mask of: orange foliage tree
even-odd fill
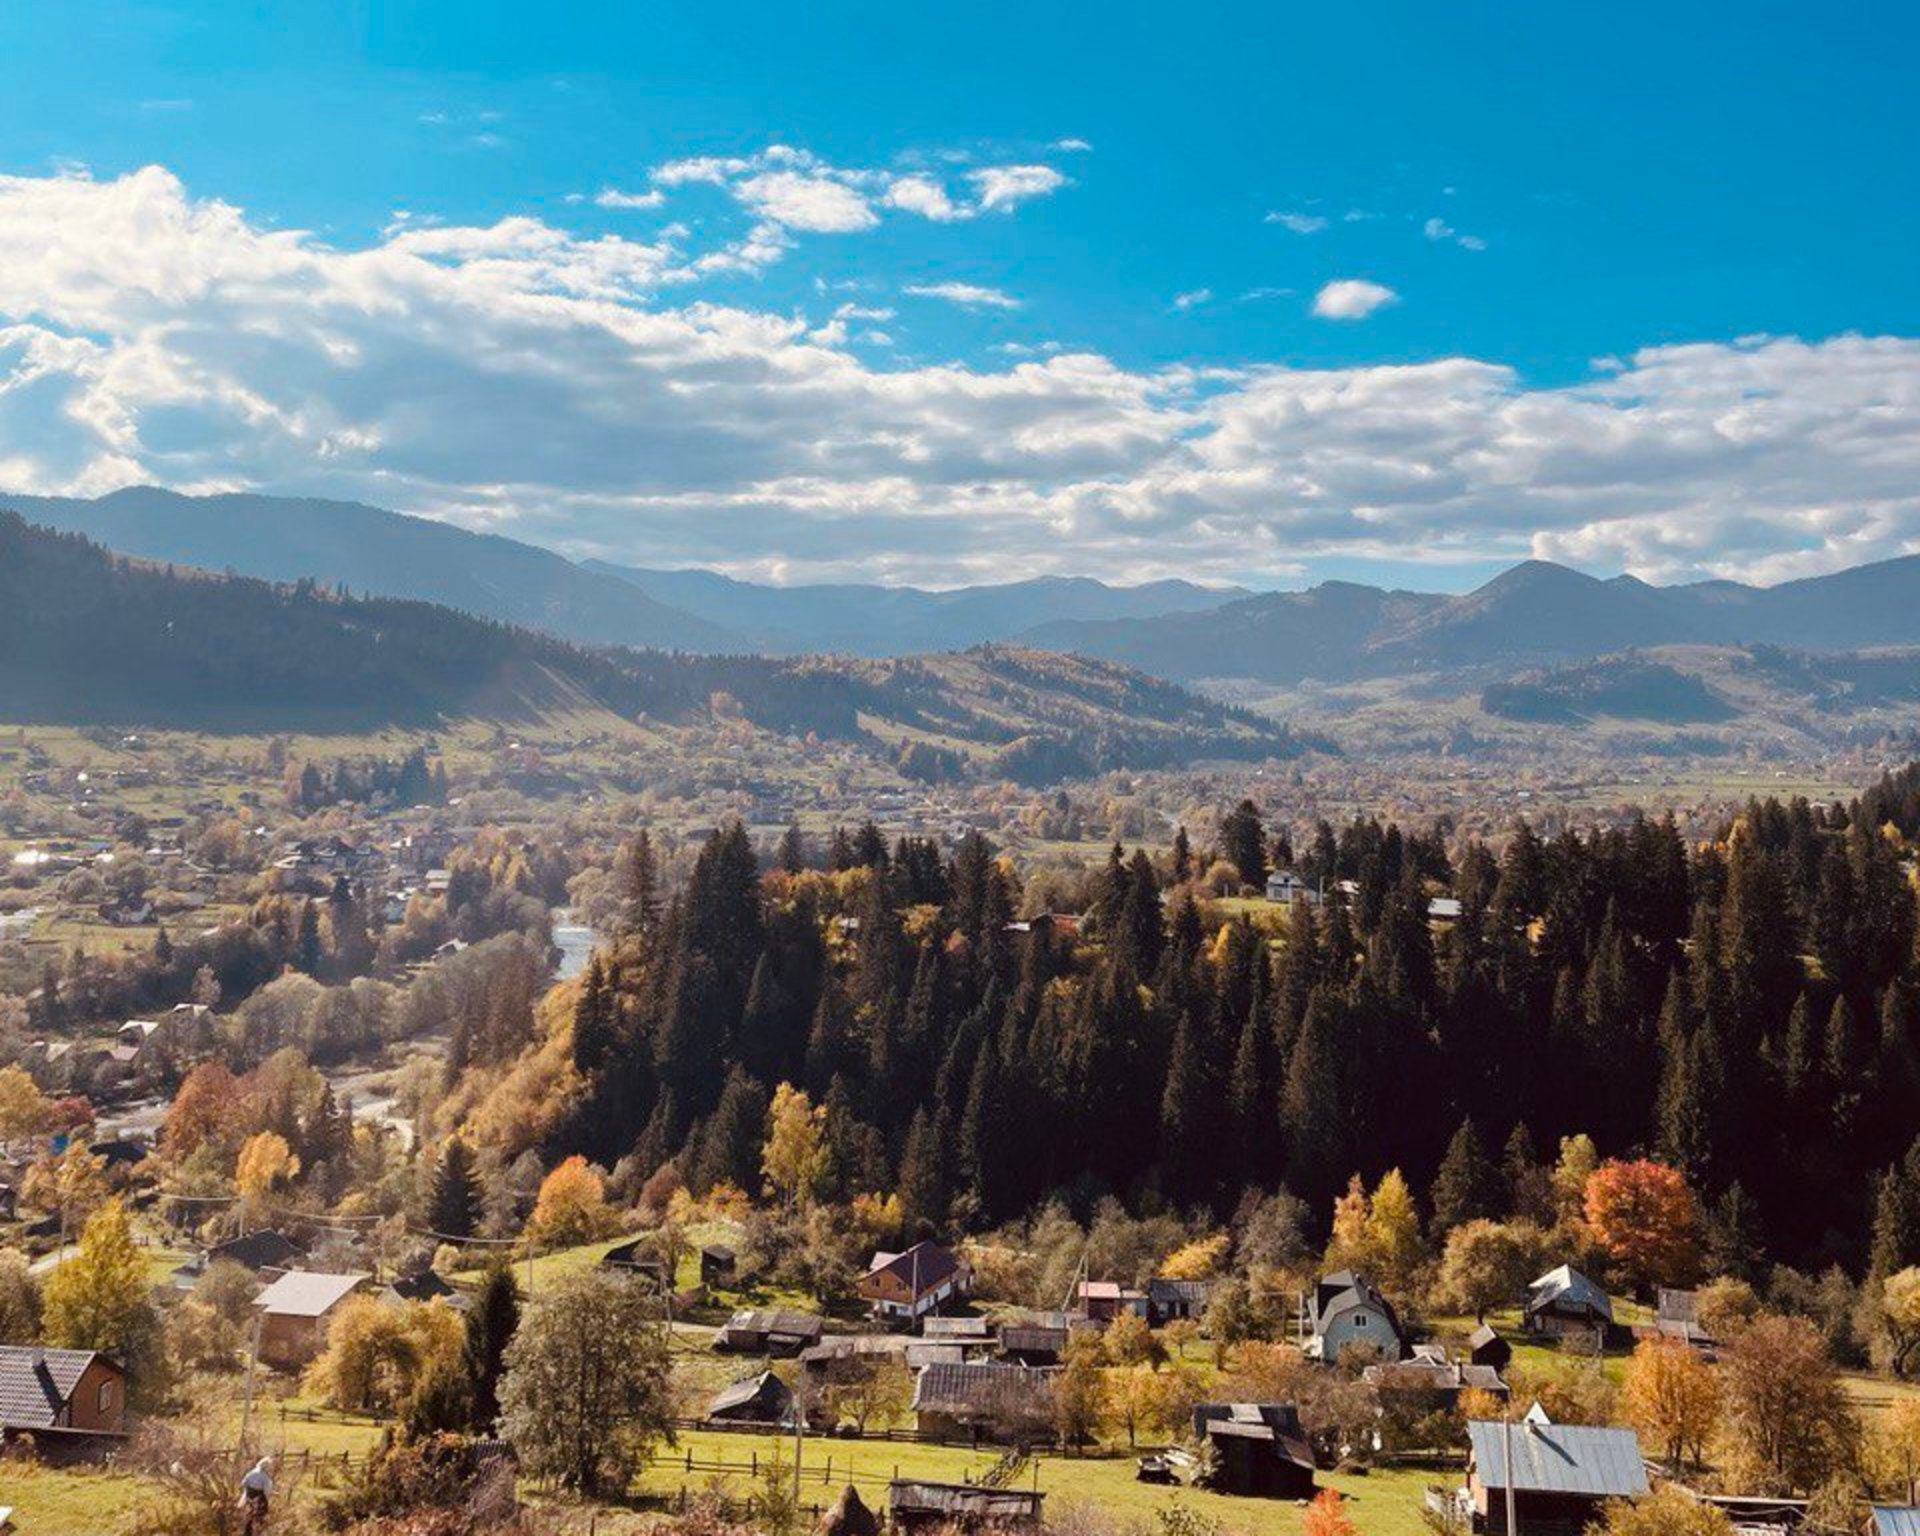
[[[1682,1284],[1694,1277],[1699,1262],[1698,1207],[1692,1191],[1680,1171],[1655,1161],[1642,1159],[1630,1161],[1612,1160],[1599,1165],[1588,1178],[1585,1191],[1585,1220],[1592,1235],[1634,1289],[1642,1294],[1657,1284]]]
[[[1311,1502],[1304,1513],[1302,1530],[1303,1536],[1356,1536],[1356,1528],[1344,1512],[1342,1497],[1335,1489],[1323,1489]]]

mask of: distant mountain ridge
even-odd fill
[[[1245,593],[1171,580],[1117,588],[1086,578],[1049,578],[947,592],[856,583],[779,587],[742,582],[711,571],[646,571],[599,562],[577,563],[534,545],[359,503],[250,494],[187,496],[155,487],[133,487],[92,499],[24,496],[0,497],[36,524],[79,534],[130,556],[277,581],[310,580],[362,594],[429,602],[585,644],[613,644],[711,653],[910,655],[1011,639],[1042,618],[1135,619],[1217,605]]]
[[[1545,561],[1525,561],[1461,597],[1384,590],[1335,581],[1301,592],[1258,594],[1203,612],[1123,622],[1058,620],[1035,626],[1020,638],[1027,644],[1120,660],[1173,679],[1246,678],[1270,683],[1339,682],[1416,673],[1500,670],[1587,659],[1638,647],[1667,645],[1772,646],[1825,653],[1920,644],[1920,556],[1906,556],[1763,589],[1723,580],[1658,588],[1630,576],[1600,579]]]
[[[1245,589],[1217,589],[1175,579],[1115,587],[1089,578],[1048,576],[1010,583],[939,590],[854,583],[776,586],[746,582],[707,570],[656,570],[588,560],[584,569],[625,580],[655,600],[724,627],[753,648],[779,654],[830,652],[872,655],[960,649],[1019,635],[1042,613],[1056,619],[1126,621],[1215,608],[1245,594]]]

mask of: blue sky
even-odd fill
[[[792,579],[831,574],[947,582],[1045,565],[1125,578],[1174,573],[1286,586],[1332,574],[1458,588],[1529,552],[1665,580],[1721,573],[1767,579],[1920,548],[1920,513],[1910,499],[1920,226],[1920,25],[1907,8],[1376,6],[576,5],[16,6],[0,24],[13,86],[0,101],[0,166],[22,191],[15,218],[58,219],[127,254],[108,271],[0,275],[0,314],[34,328],[29,400],[0,401],[0,485],[89,490],[132,478],[349,494],[589,553]],[[510,281],[489,314],[522,325],[529,292],[679,317],[725,310],[727,367],[805,383],[769,403],[730,370],[734,414],[678,424],[658,403],[684,398],[698,359],[622,361],[613,406],[560,399],[549,379],[433,352],[436,304],[476,301],[402,284],[408,317],[332,350],[329,378],[242,347],[172,348],[170,369],[203,385],[153,387],[156,327],[262,335],[345,273],[273,273],[281,298],[229,288],[275,230],[300,230],[313,253],[383,252]],[[458,464],[418,395],[370,383],[383,349],[461,415],[523,403],[529,431],[576,445],[576,467]],[[140,221],[197,231],[169,282],[143,281]],[[993,380],[1052,370],[959,420],[950,368]],[[36,456],[5,436],[75,420],[96,436]],[[45,189],[81,176],[126,195],[82,204]],[[194,210],[236,210],[228,263]],[[613,259],[619,291],[583,292],[580,267]],[[903,180],[943,198],[938,216],[896,205]],[[493,231],[491,241],[392,242],[429,230]],[[753,319],[805,326],[786,339],[742,340]],[[620,411],[653,449],[630,459],[617,445]],[[1871,442],[1847,423],[1893,413]],[[103,309],[91,287],[130,289]],[[162,166],[171,186],[127,179]]]

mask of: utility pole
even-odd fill
[[[1503,1449],[1505,1496],[1506,1536],[1517,1536],[1516,1502],[1512,1456],[1512,1432],[1513,1426],[1511,1406],[1503,1414]]]
[[[244,1453],[248,1440],[255,1393],[255,1387],[264,1314],[256,1311],[250,1341],[239,1449]]]

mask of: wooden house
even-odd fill
[[[1506,1533],[1506,1493],[1512,1487],[1518,1530],[1529,1536],[1580,1536],[1600,1515],[1607,1500],[1644,1498],[1650,1488],[1636,1433],[1626,1428],[1554,1425],[1536,1406],[1521,1423],[1477,1422],[1469,1423],[1469,1465],[1464,1495],[1465,1511],[1475,1532]]]
[[[980,1484],[953,1484],[896,1479],[889,1486],[888,1512],[891,1523],[900,1531],[945,1530],[973,1531],[1039,1525],[1044,1494],[1036,1490],[991,1487]]]
[[[1106,1324],[1126,1312],[1144,1318],[1148,1316],[1148,1292],[1108,1280],[1082,1280],[1077,1288],[1076,1297],[1080,1313],[1093,1322]]]
[[[792,1389],[771,1371],[764,1372],[733,1382],[714,1397],[707,1406],[705,1417],[709,1422],[789,1427],[795,1423],[798,1415],[798,1404]]]
[[[1391,1304],[1366,1278],[1348,1269],[1323,1276],[1307,1299],[1307,1324],[1309,1333],[1301,1348],[1308,1358],[1327,1364],[1336,1363],[1348,1348],[1373,1350],[1385,1361],[1398,1361],[1407,1353],[1406,1335]]]
[[[120,1435],[125,1432],[127,1376],[123,1366],[101,1351],[56,1349],[25,1345],[0,1345],[0,1444],[24,1434],[65,1438]]]
[[[985,1439],[1028,1444],[1048,1435],[1051,1419],[1051,1372],[1005,1363],[954,1363],[929,1364],[917,1372],[911,1407],[920,1433],[943,1439]]]
[[[1198,1404],[1193,1411],[1193,1438],[1208,1445],[1213,1463],[1205,1484],[1214,1491],[1231,1494],[1286,1498],[1311,1498],[1315,1485],[1315,1460],[1294,1404],[1240,1402]]]
[[[1505,1369],[1512,1357],[1512,1348],[1490,1324],[1482,1323],[1470,1334],[1467,1341],[1468,1357],[1472,1364],[1492,1367],[1496,1371]]]
[[[820,1342],[824,1324],[819,1316],[794,1311],[744,1309],[734,1313],[716,1334],[713,1346],[717,1351],[795,1357]]]
[[[266,1364],[292,1369],[306,1364],[323,1349],[333,1319],[347,1299],[371,1286],[372,1276],[363,1272],[336,1274],[291,1270],[283,1274],[253,1300],[260,1314],[259,1357]]]
[[[971,1292],[971,1271],[965,1262],[944,1248],[929,1241],[923,1241],[900,1253],[876,1252],[868,1270],[855,1287],[858,1295],[868,1302],[875,1316],[891,1321],[909,1323]]]
[[[1601,1342],[1614,1321],[1610,1298],[1596,1283],[1569,1265],[1562,1265],[1536,1279],[1528,1288],[1523,1311],[1524,1327],[1532,1334],[1560,1337],[1594,1336]]]

